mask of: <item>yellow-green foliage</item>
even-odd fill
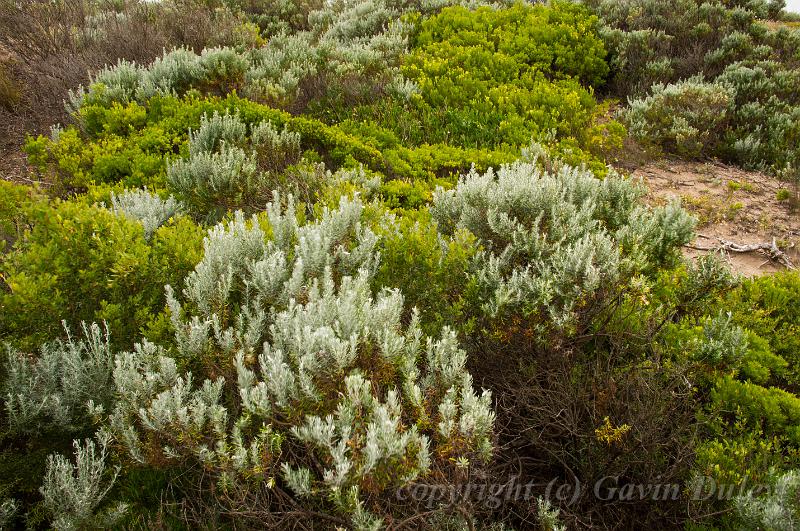
[[[409,17],[417,26],[410,53],[404,60],[401,70],[406,79],[405,92],[398,96],[389,89],[390,96],[352,109],[344,103],[324,100],[314,106],[315,113],[330,121],[352,121],[347,128],[371,131],[382,142],[390,141],[385,132],[387,128],[406,145],[444,144],[481,149],[518,149],[536,139],[556,155],[572,163],[588,162],[600,171],[614,151],[621,147],[625,131],[617,121],[601,118],[608,108],[597,104],[593,88],[602,86],[608,71],[605,48],[597,33],[598,19],[582,7],[568,2],[554,2],[548,5],[518,3],[509,8],[485,7],[471,9],[461,6],[448,7],[430,18]]]
[[[409,308],[414,307],[419,310],[424,331],[433,331],[439,329],[446,323],[460,323],[458,327],[468,328],[468,324],[463,322],[465,299],[464,295],[474,281],[467,276],[470,262],[479,248],[474,236],[465,231],[456,233],[453,237],[441,239],[426,209],[416,214],[410,213],[393,223],[386,223],[381,227],[382,245],[380,249],[382,260],[375,282],[380,286],[402,288]]]
[[[45,201],[38,191],[30,187],[12,183],[4,180],[0,180],[0,253],[22,236],[25,230],[41,210]]]
[[[771,276],[766,276],[746,281],[741,288],[731,293],[726,303],[733,313],[734,322],[750,330],[766,340],[770,351],[789,362],[784,378],[794,386],[800,384],[800,305],[800,275],[796,272],[786,272]]]
[[[200,258],[202,230],[185,217],[178,218],[157,229],[149,242],[145,239],[143,226],[138,222],[99,206],[80,201],[70,201],[54,204],[40,215],[29,234],[18,241],[13,249],[0,261],[0,271],[8,288],[0,293],[0,329],[4,338],[31,350],[43,342],[61,336],[63,329],[60,320],[65,319],[72,325],[85,321],[107,321],[117,345],[130,345],[139,332],[147,327],[164,307],[163,285],[170,282],[178,284]]]
[[[550,79],[576,79],[589,86],[601,86],[608,72],[604,46],[597,34],[598,19],[583,8],[568,2],[553,2],[550,6],[519,4],[507,9],[480,8],[473,10],[460,6],[451,7],[422,22],[415,39],[413,52],[406,62],[405,70],[419,83],[424,95],[432,103],[456,102],[467,103],[475,96],[488,94],[499,86],[509,89],[529,87],[539,74]]]
[[[701,476],[708,476],[718,483],[736,486],[744,483],[753,484],[765,479],[773,468],[785,470],[800,465],[800,398],[797,394],[797,328],[799,323],[796,303],[800,287],[800,277],[795,273],[785,273],[745,281],[729,293],[718,298],[712,306],[717,306],[724,311],[713,319],[704,319],[698,326],[672,325],[666,327],[665,339],[670,345],[690,354],[698,365],[697,377],[705,405],[699,415],[705,434],[697,452],[695,470]]]
[[[411,53],[402,67],[403,74],[418,85],[419,94],[413,95],[408,109],[420,123],[421,137],[466,146],[522,145],[548,134],[585,140],[584,134],[596,105],[592,88],[602,84],[608,71],[603,43],[596,34],[597,19],[580,6],[564,2],[554,2],[551,6],[519,4],[507,9],[451,7],[421,23]]]
[[[300,135],[302,149],[306,158],[322,161],[332,170],[361,165],[392,178],[434,180],[438,177],[453,177],[475,165],[479,170],[511,161],[515,158],[513,150],[490,151],[442,145],[423,145],[413,148],[405,147],[390,131],[383,131],[383,140],[376,138],[376,130],[365,131],[353,126],[331,126],[304,116],[296,116],[231,95],[225,98],[190,98],[158,97],[151,99],[146,111],[136,103],[106,107],[88,104],[81,109],[80,117],[85,133],[70,127],[50,137],[41,136],[29,139],[25,149],[31,163],[39,172],[65,189],[82,189],[91,184],[122,182],[125,186],[163,188],[166,180],[166,159],[175,159],[175,152],[187,157],[188,131],[199,129],[202,116],[211,116],[214,112],[236,114],[249,126],[267,120],[275,126]]]

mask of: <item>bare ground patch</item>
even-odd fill
[[[763,173],[747,171],[715,162],[691,162],[672,160],[662,160],[642,166],[633,172],[633,176],[642,179],[649,189],[649,201],[654,204],[663,203],[673,198],[680,198],[684,207],[698,217],[697,239],[683,250],[689,258],[709,251],[703,249],[723,246],[725,242],[741,245],[750,245],[775,242],[777,246],[795,266],[800,265],[800,214],[792,198],[794,191],[791,185]],[[775,272],[786,268],[777,261],[770,259],[764,251],[735,252],[727,251],[726,255],[734,270],[747,276],[760,275]]]

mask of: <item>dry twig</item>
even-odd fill
[[[750,244],[740,244],[721,238],[717,238],[719,245],[711,246],[685,245],[685,247],[701,251],[722,251],[740,253],[758,252],[766,256],[768,260],[782,265],[786,268],[792,270],[797,269],[786,253],[779,248],[774,237],[771,243],[769,242]],[[697,235],[703,238],[710,239],[709,237],[702,235]]]

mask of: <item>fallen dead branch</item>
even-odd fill
[[[774,237],[771,243],[767,242],[750,244],[740,244],[721,238],[715,238],[719,241],[719,245],[711,246],[685,245],[685,247],[696,250],[703,251],[723,251],[737,253],[744,253],[757,252],[764,255],[769,259],[763,265],[770,262],[774,262],[782,265],[786,268],[792,270],[797,269],[786,253],[779,248]],[[699,233],[699,237],[707,239],[714,239]]]

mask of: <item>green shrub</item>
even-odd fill
[[[718,381],[711,393],[711,400],[729,411],[732,410],[736,421],[745,423],[753,431],[761,430],[767,436],[776,435],[786,437],[789,442],[795,446],[800,445],[800,398],[793,394],[778,388],[766,388],[747,382],[741,382],[728,377],[724,377]]]
[[[414,144],[441,143],[471,148],[491,148],[528,145],[532,139],[554,134],[559,138],[575,137],[584,147],[587,140],[585,133],[594,116],[596,105],[591,86],[601,85],[608,71],[603,45],[596,33],[597,20],[578,5],[556,1],[551,6],[518,4],[508,8],[482,7],[471,10],[461,6],[449,7],[419,23],[411,53],[404,60],[402,72],[408,79],[402,96],[390,94],[376,103],[338,114],[327,107],[322,111],[336,119],[348,118],[382,124],[405,142]]]
[[[143,120],[129,121],[130,113],[140,114],[138,104],[111,107],[89,106],[82,108],[80,116],[88,138],[74,128],[68,128],[51,137],[30,138],[25,149],[33,166],[44,176],[62,189],[83,189],[92,184],[120,182],[128,187],[146,186],[155,191],[166,187],[166,158],[180,152],[191,158],[189,132],[199,130],[204,116],[238,116],[238,120],[252,131],[261,123],[270,122],[278,137],[265,137],[255,162],[263,170],[271,170],[270,187],[284,180],[291,186],[292,172],[278,171],[283,165],[296,160],[299,151],[305,159],[322,161],[332,171],[361,165],[394,179],[434,181],[468,171],[472,165],[481,171],[513,161],[518,154],[516,149],[484,150],[425,144],[415,148],[406,147],[388,131],[355,127],[351,124],[332,126],[304,116],[294,116],[232,95],[224,99],[212,98],[207,99],[159,97],[151,99]],[[197,193],[197,211],[202,213],[215,207],[214,202],[228,197],[222,192],[206,186],[193,191],[193,180],[187,178],[184,187],[189,198]],[[244,184],[236,171],[225,181],[236,187]],[[269,148],[270,142],[280,141],[280,135],[292,141],[275,150]],[[213,154],[203,151],[207,169],[211,171]],[[374,136],[384,132],[384,142],[379,142]],[[296,187],[297,194],[309,193],[302,187]],[[178,163],[187,169],[190,160]],[[299,147],[294,139],[299,134]],[[246,148],[250,143],[241,138]]]
[[[473,236],[465,231],[460,231],[448,238],[439,236],[427,212],[423,211],[417,216],[407,215],[383,223],[379,233],[380,237],[381,266],[377,273],[375,281],[377,286],[399,288],[406,296],[407,314],[411,308],[417,308],[423,330],[430,335],[449,323],[459,323],[458,330],[466,330],[470,327],[463,320],[466,302],[464,294],[468,291],[471,280],[469,274],[471,261],[477,251],[477,245]]]
[[[163,282],[179,282],[198,261],[202,234],[199,228],[184,217],[178,218],[155,230],[148,242],[143,224],[124,215],[116,215],[108,209],[78,201],[53,204],[34,225],[29,235],[18,241],[10,253],[3,257],[2,272],[9,290],[0,292],[0,335],[30,352],[41,344],[61,336],[63,319],[73,326],[82,321],[93,322],[107,321],[116,345],[130,345],[139,332],[154,320],[164,305]]]
[[[605,51],[602,42],[594,32],[598,20],[580,6],[566,2],[554,2],[551,6],[518,4],[506,9],[483,7],[472,10],[459,6],[445,8],[438,14],[423,21],[415,34],[414,53],[409,59],[411,66],[422,73],[447,74],[454,80],[460,77],[457,73],[448,73],[447,65],[464,68],[474,75],[474,83],[488,82],[499,85],[530,73],[540,72],[549,78],[575,78],[590,86],[600,86],[609,70],[604,60]],[[469,93],[447,94],[447,86],[430,87],[429,97],[435,100],[469,101]],[[497,61],[493,69],[481,68],[491,58]],[[456,83],[456,87],[468,92],[469,86]]]
[[[31,527],[288,527],[373,529],[395,527],[502,529],[530,525],[531,499],[485,508],[469,500],[397,498],[397,488],[434,485],[447,491],[467,483],[505,484],[509,475],[545,484],[555,477],[589,486],[614,476],[622,483],[682,485],[678,504],[651,499],[599,500],[591,491],[557,507],[541,497],[532,517],[548,527],[768,526],[791,520],[790,493],[728,500],[689,500],[693,476],[741,486],[750,480],[794,485],[788,470],[800,468],[797,274],[741,281],[714,255],[685,262],[679,248],[693,237],[694,220],[676,204],[645,205],[645,188],[606,165],[620,154],[626,134],[686,157],[714,156],[790,176],[797,166],[800,33],[765,25],[758,19],[777,16],[780,0],[643,0],[534,3],[370,0],[340,2],[203,0],[203,9],[216,14],[236,10],[243,40],[236,46],[200,49],[182,41],[146,66],[123,60],[94,74],[92,84],[71,97],[73,125],[27,140],[28,161],[56,199],[46,200],[33,189],[0,182],[0,339],[11,345],[0,379],[3,392],[0,500],[0,516]],[[598,101],[595,94],[632,98],[621,114],[629,129],[613,118],[617,100]],[[71,439],[88,437],[98,428],[97,443],[75,444],[75,464],[64,457]]]
[[[0,253],[11,247],[15,241],[19,239],[34,221],[38,215],[44,208],[45,201],[36,190],[27,186],[19,185],[0,179]]]
[[[732,292],[724,302],[731,312],[735,323],[751,331],[767,341],[771,352],[789,362],[785,372],[778,371],[795,388],[800,382],[800,310],[794,302],[800,297],[800,274],[793,272],[785,272],[770,276],[766,276],[745,281],[740,288]]]
[[[767,482],[774,470],[783,471],[798,466],[800,435],[797,429],[800,401],[795,392],[792,342],[796,334],[792,330],[791,304],[783,303],[792,297],[791,288],[797,283],[796,274],[783,274],[778,276],[744,280],[712,295],[704,312],[716,317],[688,314],[663,328],[662,341],[677,359],[687,355],[694,365],[694,381],[703,407],[697,411],[701,429],[694,466],[696,484],[690,482],[688,489],[709,489],[710,481],[733,488],[743,488]],[[709,496],[704,512],[725,511],[730,502]],[[722,517],[720,521],[706,520],[705,524],[728,526],[738,525],[736,518]]]

